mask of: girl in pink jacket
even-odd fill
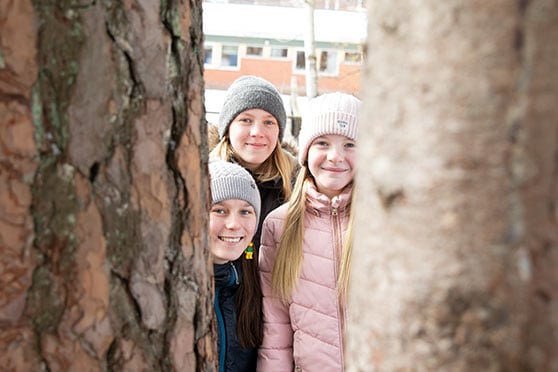
[[[258,370],[263,372],[300,371],[338,372],[343,370],[343,341],[349,261],[352,244],[351,204],[356,157],[356,142],[361,102],[352,95],[341,93],[323,94],[309,101],[299,136],[299,161],[301,167],[290,201],[270,213],[263,224],[259,262],[263,296],[264,338],[258,353]]]

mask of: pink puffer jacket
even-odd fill
[[[259,350],[258,363],[258,372],[301,371],[338,372],[343,370],[343,328],[345,311],[340,307],[336,287],[343,237],[348,225],[351,193],[351,186],[345,189],[341,195],[330,200],[327,196],[319,193],[312,182],[307,181],[307,207],[305,212],[303,250],[303,259],[301,273],[291,301],[287,306],[271,295],[271,274],[287,211],[289,205],[285,204],[268,214],[263,226],[259,259],[263,296],[264,328],[264,340]]]

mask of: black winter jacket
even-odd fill
[[[251,348],[245,349],[241,347],[237,335],[237,319],[235,305],[235,296],[242,277],[240,266],[230,262],[222,265],[214,264],[215,295],[214,302],[214,309],[216,314],[218,334],[219,372],[256,372],[257,348]]]
[[[261,202],[261,210],[257,230],[253,239],[254,246],[259,248],[260,244],[260,239],[263,222],[268,213],[285,202],[285,201],[282,189],[282,180],[280,176],[274,179],[264,182],[256,181],[257,186],[260,194]]]

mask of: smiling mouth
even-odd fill
[[[219,237],[220,240],[229,243],[236,243],[240,242],[243,238],[244,237]]]
[[[347,171],[346,169],[334,168],[324,168],[325,171],[337,173],[341,173]]]

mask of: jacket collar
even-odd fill
[[[237,285],[240,279],[238,271],[232,262],[229,262],[224,264],[213,264],[214,274],[215,287],[224,287]]]
[[[339,213],[344,213],[348,212],[350,205],[353,185],[352,183],[346,186],[339,195],[331,199],[318,191],[312,179],[308,179],[305,181],[306,203],[307,209],[315,214],[325,213],[329,214],[333,208],[337,209]]]

